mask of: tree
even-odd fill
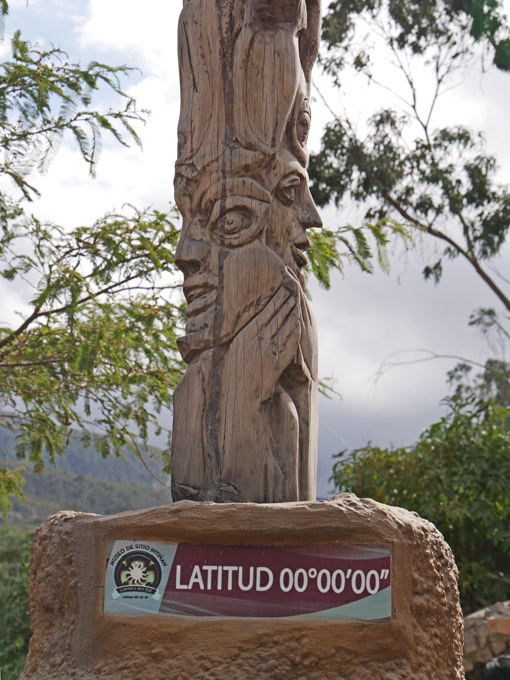
[[[121,79],[130,73],[126,67],[111,67],[94,61],[86,67],[70,62],[61,49],[32,46],[17,33],[12,39],[12,58],[0,65],[0,143],[5,159],[0,166],[0,276],[5,285],[32,291],[15,324],[0,321],[0,425],[17,433],[17,457],[29,460],[37,471],[43,468],[45,453],[51,461],[68,447],[70,438],[78,436],[104,453],[120,454],[127,445],[139,455],[146,454],[149,437],[162,429],[158,414],[171,406],[172,391],[181,376],[182,365],[177,355],[175,341],[183,314],[182,300],[174,295],[176,269],[172,259],[178,236],[175,212],[143,211],[129,207],[121,214],[108,214],[90,226],[68,229],[39,221],[28,209],[38,190],[26,179],[34,169],[45,172],[65,133],[73,136],[93,176],[103,134],[112,135],[120,144],[140,143],[134,126],[146,116],[121,89]],[[9,493],[22,494],[22,469],[12,470],[0,466],[0,509],[6,513]],[[105,87],[114,93],[122,107],[115,110],[94,110],[92,97]],[[9,7],[4,0],[0,8],[5,15]]]
[[[509,390],[509,365],[505,358],[504,348],[510,338],[510,280],[497,270],[497,260],[507,242],[510,226],[510,189],[498,182],[498,160],[487,152],[483,133],[473,131],[464,125],[442,126],[437,123],[437,107],[441,97],[478,64],[487,69],[510,70],[510,24],[505,14],[503,3],[497,0],[434,0],[425,3],[418,0],[371,0],[339,2],[330,2],[323,29],[324,50],[321,59],[322,66],[340,92],[345,75],[352,71],[389,97],[390,104],[370,115],[364,125],[354,126],[347,112],[339,114],[329,107],[334,119],[324,130],[321,151],[311,158],[312,193],[319,205],[351,201],[363,211],[365,223],[377,226],[389,222],[399,224],[419,241],[419,236],[436,242],[441,253],[424,267],[423,276],[439,284],[446,262],[458,258],[468,263],[472,270],[488,286],[496,306],[473,311],[468,324],[478,327],[500,350],[484,369]],[[470,359],[463,362],[465,376]],[[383,53],[387,59],[381,67]]]
[[[384,503],[400,506],[416,512],[436,525],[452,548],[460,572],[459,585],[462,606],[466,614],[495,602],[510,599],[510,577],[507,572],[510,556],[510,503],[507,480],[510,473],[510,427],[508,411],[492,400],[486,401],[456,396],[447,400],[448,414],[424,431],[415,445],[409,447],[383,449],[370,445],[347,454],[345,451],[338,454],[331,479],[338,491],[351,491],[360,496],[367,496]]]
[[[462,257],[489,287],[505,317],[510,313],[510,283],[493,271],[494,261],[506,242],[510,226],[510,191],[497,182],[497,159],[486,152],[483,133],[473,131],[462,125],[444,126],[435,125],[437,102],[476,63],[510,71],[510,25],[503,11],[503,3],[493,0],[434,0],[425,3],[420,0],[365,0],[331,1],[324,23],[322,65],[338,89],[347,71],[353,70],[369,84],[379,85],[386,94],[390,91],[393,104],[373,113],[364,126],[355,127],[347,113],[339,114],[330,108],[334,118],[323,134],[321,151],[311,160],[312,192],[320,206],[349,199],[363,209],[366,222],[379,224],[392,219],[417,233],[432,237],[443,245],[442,255],[424,268],[424,277],[439,283],[445,261]],[[385,72],[379,67],[383,49],[388,59],[384,64]],[[402,89],[393,92],[394,83],[402,83]]]

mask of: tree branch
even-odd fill
[[[510,313],[510,299],[499,287],[484,269],[483,269],[475,255],[467,251],[451,237],[447,234],[431,226],[425,225],[415,218],[401,205],[399,201],[388,192],[384,192],[384,197],[392,207],[413,226],[420,230],[446,242],[468,261],[473,267],[477,273],[485,282],[495,294]]]
[[[484,364],[457,355],[445,354],[439,354],[427,349],[419,348],[413,349],[400,350],[389,355],[385,358],[374,376],[375,383],[387,372],[397,367],[424,363],[438,359],[445,359],[468,363],[479,368],[484,368]],[[427,356],[420,358],[398,361],[389,362],[388,360],[399,355],[414,353],[420,352],[426,354]]]

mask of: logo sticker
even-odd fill
[[[118,540],[109,545],[105,581],[104,612],[118,614],[151,614],[158,613],[173,562],[176,550],[176,545],[122,540]]]
[[[161,595],[158,591],[162,576],[162,569],[158,559],[153,555],[144,551],[135,550],[127,553],[124,557],[119,560],[115,568],[114,574],[114,578],[116,589],[112,596],[114,599],[125,593],[134,592],[147,593],[157,600],[161,600]]]

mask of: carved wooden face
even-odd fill
[[[184,293],[188,303],[187,314],[186,335],[179,340],[179,348],[184,359],[188,362],[203,350],[222,345],[230,340],[261,311],[282,284],[290,269],[303,286],[305,284],[301,269],[308,262],[304,252],[310,243],[305,230],[322,224],[309,191],[307,173],[296,159],[289,154],[269,172],[268,184],[275,186],[272,195],[252,178],[233,178],[217,184],[205,193],[200,202],[200,210],[195,218],[184,223],[176,255],[176,263],[184,274]]]
[[[281,285],[285,274],[285,268],[281,259],[265,245],[263,237],[270,219],[271,195],[252,179],[237,178],[215,185],[203,196],[201,213],[194,219],[184,224],[176,255],[176,263],[184,274],[184,293],[188,303],[187,314],[186,335],[179,340],[179,348],[184,359],[188,362],[204,350],[226,343],[262,310]]]
[[[274,179],[273,197],[270,221],[266,233],[266,243],[283,261],[285,265],[291,269],[304,287],[305,281],[301,270],[307,264],[308,260],[304,251],[309,247],[310,242],[306,232],[308,228],[318,228],[322,226],[322,222],[310,193],[307,172],[290,154],[285,154],[278,164]]]

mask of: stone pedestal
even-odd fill
[[[404,510],[345,494],[328,501],[272,505],[196,503],[185,501],[158,508],[106,517],[73,513],[58,513],[41,526],[34,537],[30,598],[33,636],[22,680],[132,680],[140,676],[147,680],[215,679],[220,680],[456,680],[462,678],[462,620],[456,583],[457,572],[451,551],[433,525]],[[147,545],[180,544],[207,546],[253,546],[275,552],[278,546],[299,553],[299,546],[308,546],[308,555],[324,551],[324,546],[349,552],[347,546],[386,547],[391,558],[391,600],[385,620],[342,620],[312,615],[264,618],[105,613],[105,573],[117,563],[111,547],[125,541]],[[376,590],[374,575],[371,592]],[[318,573],[311,568],[310,578]]]

